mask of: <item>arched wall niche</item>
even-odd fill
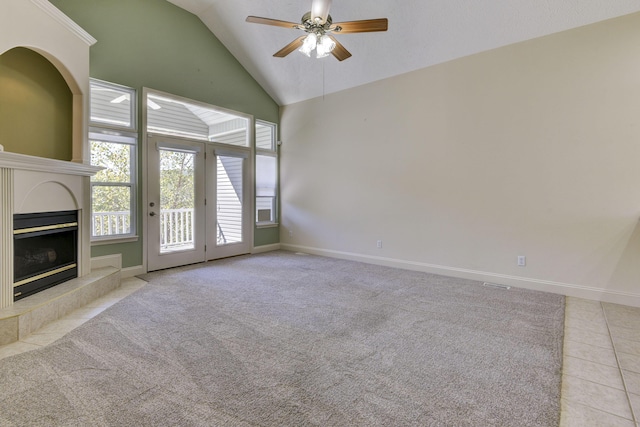
[[[54,55],[38,47],[25,45],[21,46],[14,46],[5,50],[0,53],[0,56],[9,51],[16,48],[23,48],[31,50],[45,58],[55,67],[66,82],[69,88],[74,95],[83,95],[83,92],[79,83],[69,69]]]
[[[69,82],[70,74],[66,78],[56,65],[38,51],[27,47],[15,47],[0,54],[0,142],[6,151],[35,156],[68,161],[72,159],[73,91],[72,86],[78,95],[79,87],[75,81]]]
[[[48,60],[59,72],[67,83],[72,93],[72,161],[86,163],[90,161],[87,139],[89,104],[89,48],[96,40],[46,0],[2,0],[7,2],[6,13],[0,14],[0,28],[3,28],[3,36],[0,40],[0,54],[17,47],[24,47],[36,52]]]

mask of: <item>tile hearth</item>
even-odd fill
[[[106,309],[147,284],[148,283],[138,278],[133,277],[122,280],[120,287],[96,299],[92,302],[71,312],[65,316],[34,332],[17,342],[2,346],[0,344],[0,364],[2,359],[28,351],[35,350],[52,343],[99,314]]]
[[[113,267],[106,267],[94,270],[88,275],[71,280],[16,302],[12,306],[0,309],[0,345],[5,345],[21,340],[50,323],[59,319],[71,312],[90,303],[100,297],[120,287],[120,270]]]

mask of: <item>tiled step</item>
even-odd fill
[[[22,339],[52,322],[106,294],[114,290],[120,286],[120,270],[113,267],[106,267],[93,270],[89,275],[71,280],[18,301],[10,307],[0,309],[0,345],[6,345]]]

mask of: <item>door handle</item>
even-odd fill
[[[149,213],[149,215],[153,217],[154,215],[155,217],[156,213],[152,211],[152,212]]]

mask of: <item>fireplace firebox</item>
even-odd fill
[[[55,212],[20,214],[14,215],[14,301],[18,300],[74,278],[78,277],[78,211],[61,211]]]

